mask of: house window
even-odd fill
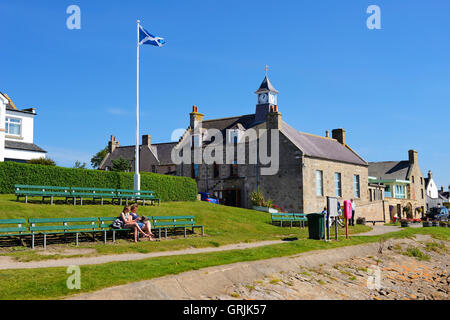
[[[423,178],[422,177],[420,178],[421,184],[422,186],[423,184]]]
[[[152,173],[156,173],[156,166],[154,165],[152,165]]]
[[[316,195],[319,196],[323,196],[323,171],[317,170],[316,173]]]
[[[385,197],[390,198],[392,198],[391,185],[386,185],[385,188]]]
[[[219,168],[219,163],[218,165],[215,161],[214,164],[214,178],[220,177],[218,176],[220,175]]]
[[[341,182],[341,173],[335,173],[335,193],[336,197],[342,197]]]
[[[228,134],[228,143],[230,144],[234,144],[239,142],[240,141],[241,131],[237,129],[235,130],[227,130]]]
[[[412,183],[415,183],[415,179],[413,175],[412,178]]]
[[[421,189],[421,194],[423,200],[424,198],[424,191],[425,190]]]
[[[356,198],[360,198],[360,176],[358,175],[354,175],[354,197]]]
[[[404,199],[406,199],[405,185],[395,185],[395,198]]]
[[[20,136],[21,134],[22,120],[17,118],[6,117],[5,126],[6,135],[7,134]]]

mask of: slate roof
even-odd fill
[[[22,150],[27,151],[40,152],[47,153],[47,151],[32,143],[27,143],[16,141],[5,140],[5,148],[12,149]]]
[[[378,179],[387,180],[395,179],[396,180],[408,180],[408,174],[410,167],[409,161],[387,161],[385,162],[369,162],[369,168],[368,166],[369,175]]]
[[[258,90],[255,92],[256,94],[264,92],[269,92],[267,91],[273,92],[277,94],[279,93],[274,87],[271,83],[267,76],[266,76],[260,86]]]
[[[202,128],[207,129],[215,128],[221,131],[232,128],[239,124],[241,124],[244,129],[252,128],[254,122],[255,116],[254,114],[248,114],[250,115],[245,115],[226,118],[215,119],[209,120],[204,120],[202,123]]]
[[[352,150],[348,147],[343,145],[336,140],[331,138],[323,137],[298,131],[283,121],[281,132],[304,153],[304,155],[313,157],[361,165],[368,165],[368,163]]]
[[[171,152],[173,148],[177,143],[172,143],[151,144],[150,149],[155,157],[158,161],[153,164],[157,165],[172,165],[173,163],[171,159]],[[134,167],[135,151],[136,146],[132,145],[133,146],[125,146],[117,147],[112,154],[108,154],[107,158],[103,162],[101,166],[102,169],[106,167],[112,167],[112,160],[116,160],[122,157],[129,160],[133,168]],[[153,159],[142,159],[143,155],[143,148],[149,148],[146,146],[140,145],[140,157],[141,161],[151,161],[150,163],[154,162]]]
[[[301,132],[295,129],[283,121],[281,132],[301,150],[304,155],[319,158],[367,166],[369,164],[355,152],[347,146],[344,146],[334,139],[323,137]],[[202,128],[207,129],[215,128],[221,131],[225,138],[225,130],[230,129],[238,128],[246,130],[256,125],[255,118],[255,114],[248,114],[250,115],[245,115],[227,118],[207,120],[203,121]]]

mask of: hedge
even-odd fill
[[[10,194],[14,193],[14,184],[75,187],[109,188],[120,189],[133,189],[133,185],[134,173],[110,172],[95,170],[66,168],[60,167],[17,163],[13,162],[0,162],[0,194]],[[141,190],[153,190],[162,201],[192,201],[196,200],[198,191],[195,180],[185,177],[170,176],[151,173],[141,173]]]

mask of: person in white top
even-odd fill
[[[354,226],[354,222],[355,214],[356,204],[355,204],[353,199],[351,199],[352,207],[352,216],[350,220],[349,221],[349,225]]]

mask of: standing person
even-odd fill
[[[352,209],[352,216],[350,220],[350,225],[353,226],[354,226],[354,222],[355,214],[356,204],[355,204],[353,199],[351,199]]]
[[[148,237],[151,241],[155,240],[153,238],[154,235],[151,230],[151,225],[150,221],[146,220],[146,221],[141,219],[137,213],[138,206],[137,204],[133,204],[131,207],[131,213],[130,213],[134,221],[135,221],[139,228],[140,228],[148,233],[144,236]]]

